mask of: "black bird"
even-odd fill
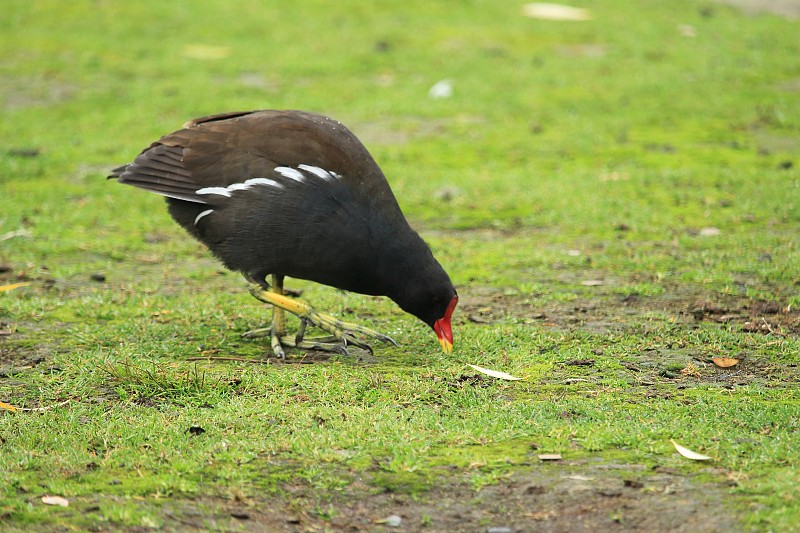
[[[114,169],[108,177],[167,197],[170,216],[211,250],[229,269],[241,272],[253,285],[251,294],[274,307],[272,327],[268,329],[274,354],[284,358],[284,346],[342,352],[349,343],[370,349],[357,335],[395,343],[390,338],[356,324],[343,322],[283,294],[284,276],[309,280],[356,293],[388,296],[402,308],[433,328],[445,353],[452,352],[451,316],[459,298],[452,282],[427,245],[408,224],[383,173],[362,143],[342,123],[320,115],[299,111],[264,110],[221,114],[196,119],[148,146],[130,164]],[[287,336],[284,309],[302,320],[297,336]],[[312,324],[330,333],[328,337],[304,340],[305,325]]]

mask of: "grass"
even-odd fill
[[[359,478],[372,490],[419,494],[465,479],[476,492],[530,466],[536,452],[559,452],[571,460],[601,458],[662,468],[721,484],[742,528],[786,531],[800,521],[796,448],[800,419],[798,318],[800,271],[800,91],[796,24],[772,15],[749,16],[715,3],[618,1],[587,4],[596,16],[589,22],[561,23],[524,18],[519,5],[480,1],[449,3],[272,3],[249,2],[167,3],[25,2],[10,0],[0,21],[0,140],[0,284],[31,280],[33,285],[0,294],[0,400],[28,408],[72,400],[63,408],[0,415],[0,515],[6,529],[176,527],[162,508],[172,498],[289,498],[287,486],[306,483],[320,495],[316,515],[324,522],[337,512],[332,499]],[[433,334],[387,301],[293,281],[317,307],[388,332],[401,347],[380,347],[374,359],[334,358],[309,364],[267,365],[188,359],[200,356],[260,357],[265,343],[242,340],[239,334],[268,320],[268,312],[248,296],[241,278],[224,270],[170,220],[159,198],[105,181],[106,172],[190,118],[231,109],[300,108],[331,114],[359,134],[384,169],[404,210],[447,268],[461,295],[454,357],[440,355]],[[463,366],[466,361],[526,377],[515,383],[490,381]],[[677,457],[669,438],[712,456],[715,470]],[[433,100],[426,91],[441,78],[453,81],[453,97]],[[740,370],[720,370],[707,363],[716,355],[742,358]],[[59,494],[72,500],[67,510],[41,506],[40,494]],[[692,309],[712,303],[725,309],[692,319]]]

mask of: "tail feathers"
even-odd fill
[[[178,147],[155,144],[140,154],[132,163],[115,168],[107,178],[116,179],[121,183],[128,184],[167,197],[202,204],[208,203],[207,199],[195,194],[202,187],[193,181],[190,174],[183,166],[182,148]]]

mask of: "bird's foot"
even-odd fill
[[[271,347],[276,357],[281,358],[285,358],[285,353],[284,348],[295,348],[305,350],[312,350],[336,353],[347,355],[347,351],[335,336],[330,336],[307,338],[301,336],[298,341],[298,335],[290,335],[286,334],[272,335],[273,326],[268,326],[251,330],[242,334],[242,337],[250,339],[257,338],[270,337]]]
[[[276,356],[282,359],[285,355],[283,346],[303,349],[331,351],[347,354],[347,345],[353,345],[373,353],[371,346],[362,340],[361,337],[371,338],[397,346],[396,342],[390,337],[360,325],[339,320],[333,316],[317,312],[314,308],[303,302],[266,290],[258,286],[253,286],[250,292],[258,300],[289,312],[297,316],[301,322],[299,331],[293,338],[287,335],[281,335],[276,328],[263,328],[244,334],[249,337],[270,335],[272,348]],[[330,333],[328,337],[304,339],[305,329],[309,324]]]

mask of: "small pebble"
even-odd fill
[[[487,533],[512,533],[512,529],[508,527],[490,527],[487,529]]]

